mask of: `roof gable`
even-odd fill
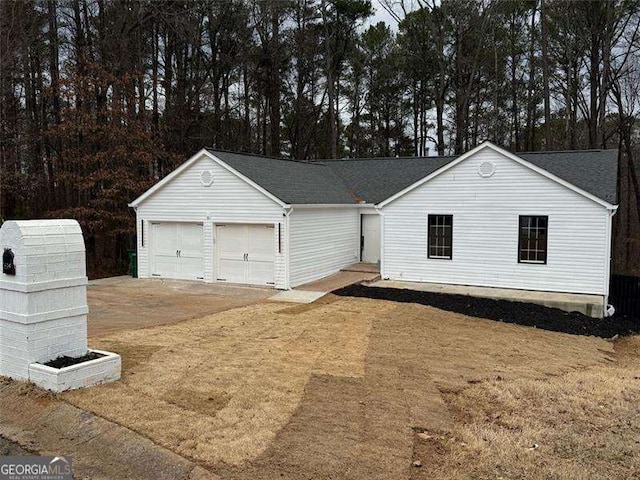
[[[591,154],[596,153],[598,155],[591,155],[590,163],[584,161],[584,155],[583,151],[529,153],[516,155],[501,148],[489,142],[484,143],[458,157],[453,159],[444,166],[383,201],[378,205],[381,207],[391,202],[448,170],[484,149],[489,148],[526,167],[607,208],[611,208],[616,201],[617,181],[617,150],[587,151]],[[569,177],[586,185],[589,190],[584,189],[563,177]],[[605,179],[599,177],[594,166],[599,166],[601,171],[607,171]],[[582,160],[576,162],[577,158],[567,158],[574,161],[570,163],[563,161],[571,154],[580,156]],[[527,161],[522,157],[527,156]],[[553,173],[552,170],[560,174]],[[595,161],[595,165],[591,165]]]
[[[253,187],[279,205],[284,206],[285,202],[280,199],[246,176],[235,170],[224,162],[217,158],[204,148],[194,155],[140,196],[128,205],[131,207],[136,207],[153,195],[182,174],[204,157],[208,158]]]

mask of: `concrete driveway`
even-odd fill
[[[188,281],[153,279],[136,279],[126,276],[121,276],[90,281],[87,290],[89,308],[88,325],[88,337],[95,337],[116,332],[173,323],[192,318],[197,318],[218,312],[259,302],[275,294],[275,289],[268,288],[234,285],[210,284]]]

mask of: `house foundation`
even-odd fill
[[[375,287],[406,289],[427,292],[460,295],[467,295],[475,297],[498,299],[536,304],[571,312],[578,312],[596,318],[602,318],[604,309],[604,297],[600,295],[593,295],[569,293],[549,292],[488,287],[432,283],[394,281],[390,280],[380,280],[369,285]]]

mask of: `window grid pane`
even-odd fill
[[[428,257],[433,258],[452,259],[452,215],[428,215]]]
[[[546,263],[547,249],[547,229],[548,217],[544,216],[521,216],[519,224],[519,261],[526,263]]]

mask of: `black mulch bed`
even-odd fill
[[[97,359],[102,357],[105,355],[94,352],[90,352],[83,356],[79,357],[60,356],[53,360],[44,363],[45,366],[47,366],[58,369]]]
[[[594,336],[606,338],[640,333],[640,319],[627,317],[593,318],[577,312],[567,312],[554,308],[528,303],[504,300],[483,298],[460,295],[425,292],[403,289],[372,287],[355,284],[331,292],[340,296],[361,297],[427,305],[441,309],[474,317],[534,327],[546,330],[578,335]]]

